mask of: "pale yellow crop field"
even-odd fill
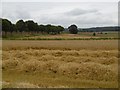
[[[116,40],[75,40],[65,40],[60,41],[54,40],[55,41],[49,40],[50,41],[44,40],[46,41],[19,41],[11,40],[5,41],[4,39],[3,44],[2,59],[3,81],[3,87],[24,87],[35,88],[48,87],[69,88],[67,87],[76,88],[117,88],[118,86],[118,41]]]

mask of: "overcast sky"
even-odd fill
[[[72,24],[76,24],[79,27],[88,27],[105,26],[116,26],[118,23],[118,3],[116,2],[7,2],[7,1],[2,3],[2,17],[5,18],[6,18],[12,21],[12,23],[16,23],[17,20],[22,19],[25,21],[28,20],[33,20],[39,24],[48,24],[61,25],[65,27],[67,27]]]

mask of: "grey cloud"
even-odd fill
[[[23,19],[27,19],[31,18],[30,13],[25,10],[18,10],[20,11],[16,10],[15,15],[15,17],[21,19],[19,18]]]
[[[6,11],[5,13],[5,10],[2,16],[2,17],[10,19],[14,24],[17,20],[21,19],[25,20],[26,19],[30,19],[31,17],[29,12],[22,10],[23,11],[18,10],[20,11],[8,12]]]
[[[57,14],[53,16],[51,15],[52,16],[44,15],[44,17],[40,18],[39,18],[38,22],[42,24],[42,23],[46,24],[50,23],[48,24],[52,24],[63,25],[65,27],[67,27],[71,24],[75,24],[79,26],[80,27],[88,27],[93,26],[91,27],[96,26],[100,26],[113,25],[117,25],[117,21],[116,23],[115,18],[111,18],[103,15],[103,17],[101,14],[96,13],[92,14],[88,14],[84,15],[80,16],[82,15],[75,17],[71,16],[73,17],[67,15],[61,14]]]
[[[73,5],[72,3],[66,3],[68,4],[62,3],[49,3],[49,2],[47,3],[13,3],[8,3],[3,6],[3,17],[7,18],[14,22],[15,22],[20,19],[26,20],[31,19],[38,23],[39,24],[50,24],[61,25],[65,27],[67,27],[72,24],[75,24],[79,26],[77,27],[91,27],[95,26],[110,25],[115,25],[117,21],[114,21],[117,19],[116,15],[115,6],[111,7],[111,3],[110,6],[108,3],[101,7],[101,4],[99,7],[99,3],[97,6],[96,3],[92,4],[89,4],[93,6],[91,6],[81,3],[79,4],[77,3]],[[71,6],[72,5],[74,6]]]
[[[87,10],[81,9],[75,8],[77,9],[74,9],[65,13],[66,15],[77,16],[87,14],[93,13],[97,13],[99,11],[97,10]]]
[[[30,19],[31,17],[30,12],[26,9],[25,8],[25,7],[21,6],[23,5],[20,5],[13,3],[5,3],[3,4],[2,13],[2,17],[5,18],[6,18],[10,20],[14,23],[16,23],[17,20],[22,19]]]

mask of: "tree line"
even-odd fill
[[[6,36],[9,31],[12,35],[13,32],[19,33],[18,32],[22,34],[24,32],[31,33],[29,34],[34,33],[40,33],[44,34],[42,33],[51,34],[59,34],[64,31],[64,27],[60,26],[50,25],[52,24],[44,25],[40,24],[42,25],[38,25],[38,23],[37,23],[32,20],[25,21],[21,20],[19,20],[15,23],[17,24],[13,24],[10,20],[6,19],[2,19],[2,30],[5,34]]]

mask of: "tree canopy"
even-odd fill
[[[68,27],[70,33],[73,34],[77,34],[78,32],[77,26],[73,24],[74,25],[72,25]]]
[[[25,31],[25,26],[26,28],[25,22],[22,20],[18,20],[20,21],[17,21],[16,25],[16,29],[20,32],[23,33],[21,32]]]
[[[60,34],[63,30],[64,32],[64,27],[60,26],[50,25],[52,24],[44,25],[40,24],[42,25],[38,25],[38,23],[37,23],[32,20],[25,21],[21,20],[19,20],[15,23],[17,24],[12,24],[11,21],[10,21],[6,19],[2,19],[2,31],[6,32],[5,33],[9,32],[13,33],[11,32],[22,32],[20,33],[25,32],[29,32],[33,33],[34,32],[39,33],[40,31],[40,33],[55,34]]]
[[[8,31],[9,33],[11,30],[12,23],[8,20],[6,19],[2,19],[2,29],[5,33],[6,35]]]

